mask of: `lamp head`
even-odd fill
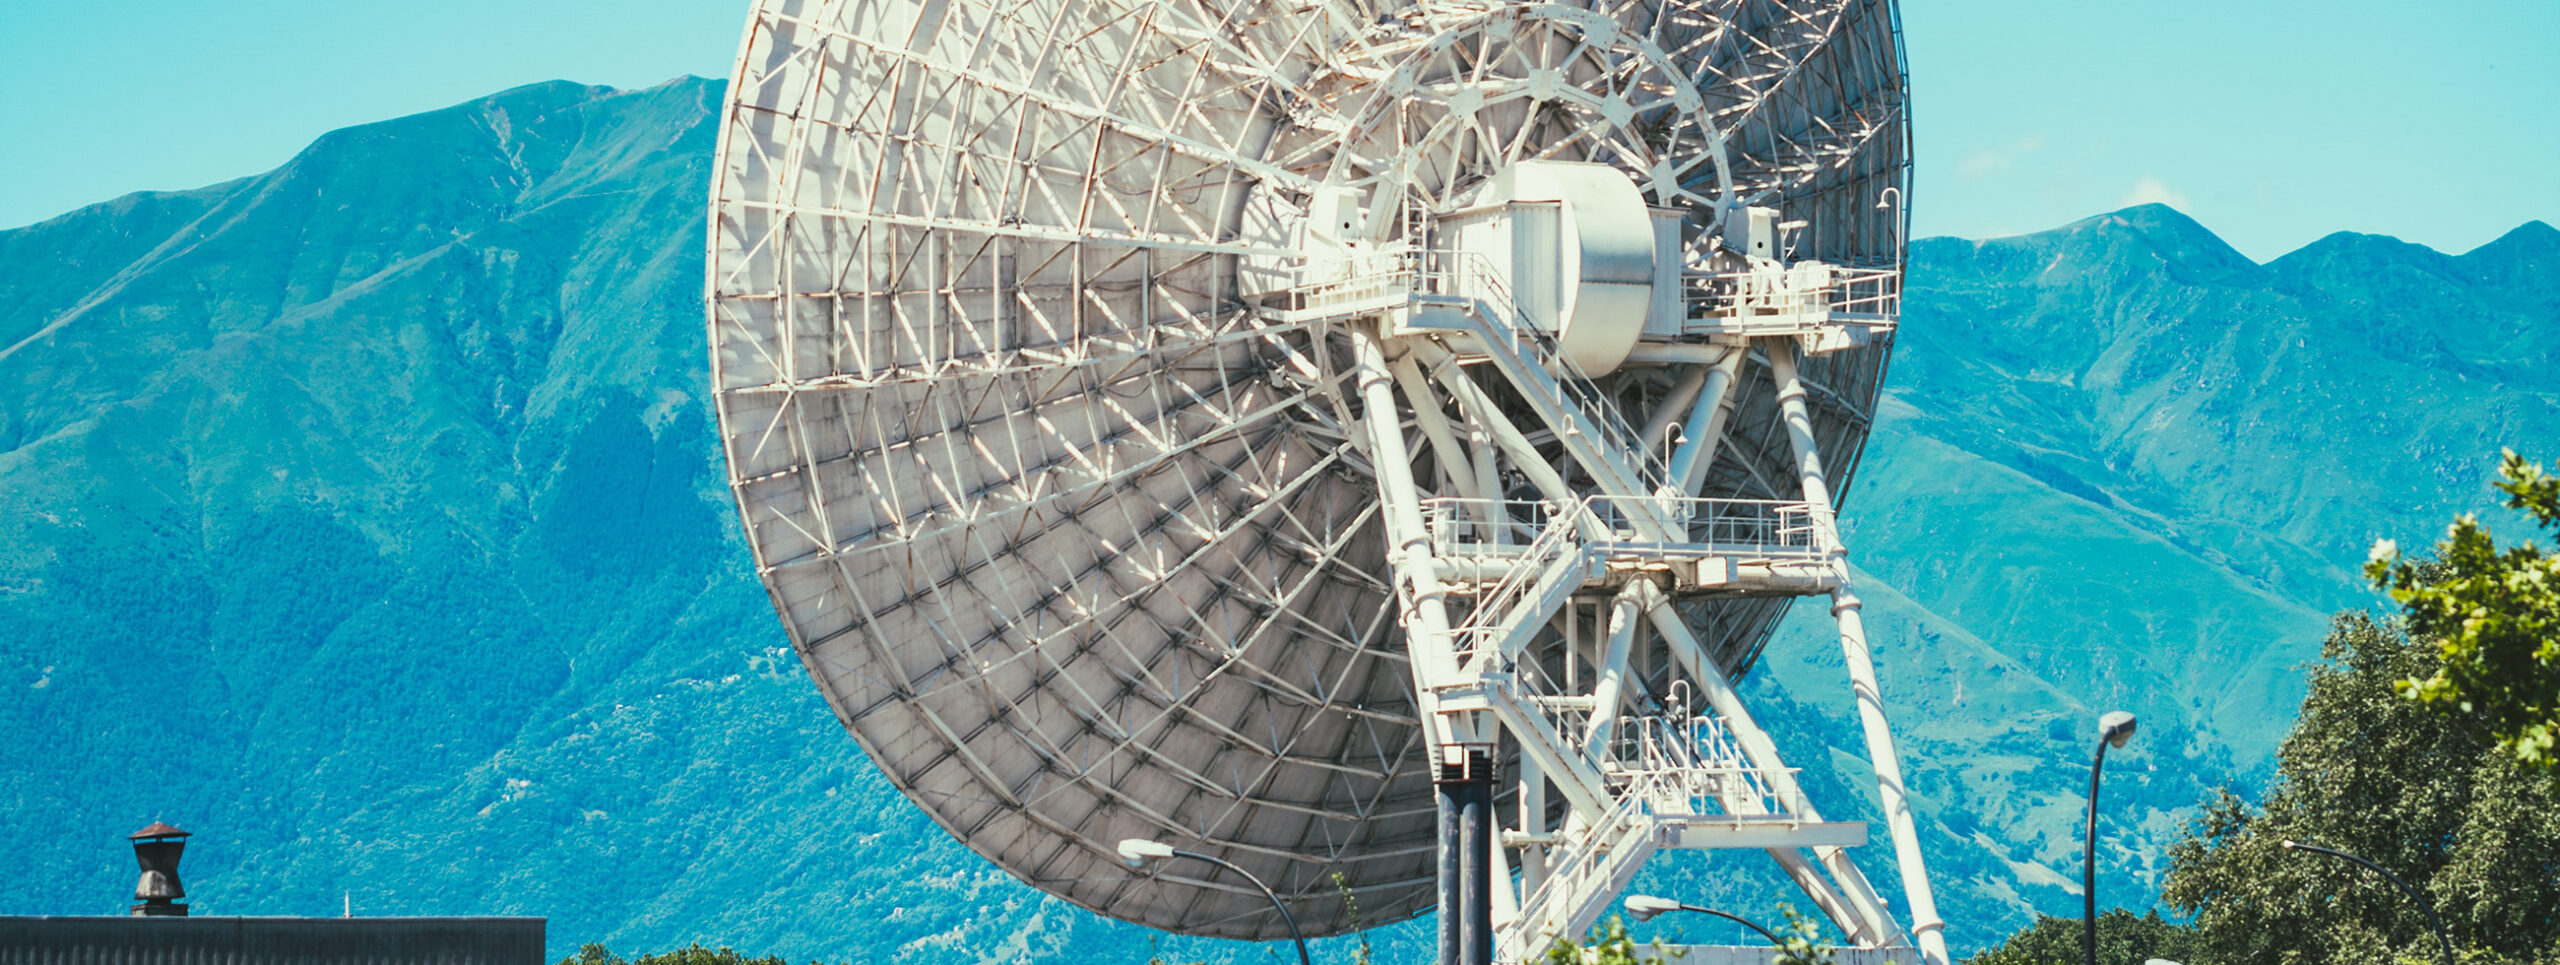
[[[1682,906],[1679,902],[1664,898],[1646,895],[1629,895],[1624,900],[1623,905],[1629,916],[1638,922],[1644,922],[1662,913],[1679,910]]]
[[[2100,718],[2099,727],[2102,737],[2110,746],[2121,748],[2130,740],[2136,730],[2137,722],[2135,715],[2121,710],[2108,712]]]
[[[1142,867],[1148,860],[1174,856],[1174,850],[1171,846],[1143,838],[1123,839],[1118,845],[1117,849],[1122,861],[1132,868]]]

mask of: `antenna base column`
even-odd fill
[[[1490,965],[1493,959],[1492,892],[1498,818],[1494,811],[1495,766],[1489,748],[1446,744],[1442,749],[1434,780],[1439,822],[1439,960],[1442,965]]]

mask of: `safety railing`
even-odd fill
[[[1771,781],[1767,772],[1737,755],[1716,754],[1718,741],[1730,742],[1719,717],[1644,715],[1621,719],[1614,743],[1612,773],[1624,782],[1630,796],[1645,800],[1651,813],[1663,816],[1721,815],[1737,820],[1797,820],[1810,811],[1796,786]]]
[[[1533,556],[1527,546],[1558,530],[1597,525],[1597,540],[1622,542],[1645,542],[1636,523],[1639,518],[1668,519],[1687,541],[1672,544],[1708,554],[1758,559],[1810,559],[1822,556],[1814,508],[1807,502],[1709,497],[1628,496],[1594,494],[1572,505],[1540,500],[1494,500],[1443,497],[1423,500],[1423,515],[1434,554],[1446,558],[1517,558]]]
[[[1373,310],[1403,302],[1414,289],[1415,259],[1407,252],[1364,253],[1337,260],[1313,261],[1299,268],[1299,282],[1284,293],[1286,310],[1318,318],[1362,310]]]
[[[1751,763],[1720,716],[1687,712],[1688,681],[1673,682],[1662,712],[1621,717],[1611,744],[1609,770],[1626,783],[1630,795],[1647,800],[1649,810],[1656,815],[1720,815],[1738,820],[1770,819],[1797,820],[1811,812],[1793,781],[1772,782],[1769,772]]]
[[[1899,316],[1902,284],[1902,273],[1896,269],[1851,269],[1810,261],[1782,267],[1773,265],[1745,271],[1691,274],[1684,295],[1689,320],[1711,323],[1727,319],[1747,323],[1753,318],[1821,316],[1844,320],[1889,322]]]
[[[1389,305],[1413,293],[1482,299],[1506,312],[1498,322],[1562,374],[1588,387],[1591,379],[1561,353],[1554,334],[1527,322],[1505,274],[1483,253],[1459,250],[1411,250],[1353,255],[1341,259],[1311,262],[1299,269],[1301,282],[1285,293],[1287,309],[1312,315]],[[1687,317],[1695,321],[1773,317],[1826,316],[1843,320],[1891,322],[1900,315],[1903,273],[1893,268],[1853,269],[1812,261],[1733,272],[1693,273],[1686,275],[1683,294]],[[1595,408],[1596,393],[1575,400],[1598,414],[1614,414],[1614,407]],[[1633,438],[1622,418],[1614,428]]]
[[[1451,630],[1452,647],[1463,660],[1501,644],[1502,623],[1551,566],[1576,550],[1573,523],[1553,518],[1553,504],[1479,500],[1425,500],[1425,522],[1435,544],[1435,554],[1446,558],[1461,557],[1456,540],[1446,542],[1453,552],[1439,552],[1443,532],[1462,524],[1455,519],[1467,508],[1477,509],[1476,517],[1495,526],[1516,527],[1525,540],[1493,545],[1512,565],[1487,586],[1481,585],[1469,614]]]
[[[1643,800],[1622,796],[1597,820],[1564,830],[1547,850],[1545,875],[1520,901],[1518,922],[1508,932],[1510,941],[1553,941],[1566,923],[1580,916],[1597,917],[1595,906],[1612,900],[1627,875],[1655,850],[1655,824],[1646,814]],[[1535,961],[1546,952],[1541,947],[1506,947],[1497,954],[1497,961]]]
[[[1422,513],[1434,554],[1443,557],[1519,556],[1525,552],[1527,546],[1545,536],[1557,518],[1556,503],[1543,500],[1499,500],[1450,497],[1435,497],[1422,500]]]
[[[1812,558],[1822,555],[1814,508],[1809,502],[1707,497],[1650,497],[1642,500],[1687,533],[1687,545],[1700,547],[1721,555],[1751,558]],[[1627,528],[1622,519],[1629,499],[1605,499],[1594,502],[1593,510],[1606,523],[1622,530]]]

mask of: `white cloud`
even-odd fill
[[[2132,187],[2117,203],[2119,208],[2154,203],[2162,204],[2186,212],[2191,206],[2187,196],[2173,189],[2156,176],[2147,174],[2139,178]]]
[[[2010,142],[1976,150],[1964,156],[1956,163],[1956,174],[1965,179],[1977,179],[2008,172],[2020,156],[2037,150],[2044,146],[2044,140],[2040,134],[2029,133]]]

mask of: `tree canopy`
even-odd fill
[[[2137,965],[2154,958],[2188,963],[2197,943],[2194,930],[2163,920],[2155,909],[2140,916],[2119,907],[2098,915],[2098,961],[2103,965]],[[2083,960],[2083,921],[2078,918],[2060,918],[2038,914],[2034,922],[2002,943],[1965,959],[1965,965],[2080,965]]]
[[[601,943],[586,943],[576,953],[563,958],[557,965],[789,965],[781,956],[748,956],[726,946],[707,948],[697,943],[673,951],[640,955],[637,959],[626,960]]]
[[[2163,899],[2195,919],[2194,961],[2231,965],[2436,961],[2437,949],[2425,913],[2379,875],[2343,862],[2280,847],[2287,838],[2337,848],[2366,857],[2408,881],[2431,901],[2458,947],[2477,960],[2560,963],[2560,771],[2522,764],[2505,741],[2462,717],[2401,697],[2404,681],[2433,679],[2449,659],[2443,652],[2363,613],[2339,615],[2312,675],[2300,720],[2279,751],[2279,772],[2262,808],[2226,791],[2207,803],[2188,838],[2173,846]]]
[[[2499,747],[2527,764],[2548,769],[2560,763],[2560,560],[2529,541],[2501,549],[2474,515],[2457,517],[2431,559],[2405,560],[2391,541],[2376,543],[2365,574],[2402,606],[2408,631],[2440,648],[2442,660],[2430,672],[2400,680],[2400,693],[2433,709],[2478,721],[2497,740]],[[2543,529],[2560,531],[2560,480],[2508,449],[2502,453],[2499,488],[2509,495],[2505,506],[2527,512]]]

